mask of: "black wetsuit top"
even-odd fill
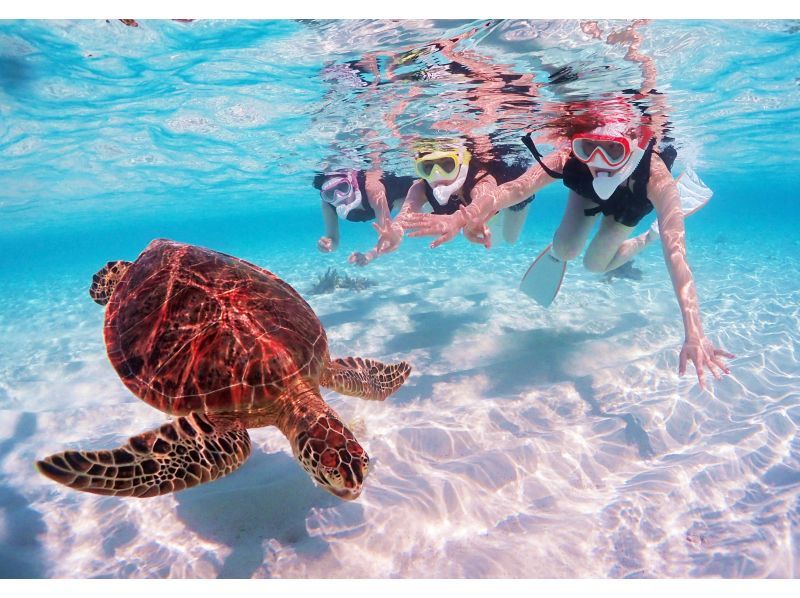
[[[413,177],[405,176],[397,176],[387,172],[383,172],[380,178],[380,182],[384,185],[388,205],[390,212],[396,202],[404,200],[408,190],[415,180]],[[360,205],[350,210],[347,215],[346,220],[353,222],[366,222],[375,219],[376,215],[368,200],[366,189],[366,176],[364,172],[358,172],[356,176],[360,190],[362,195]],[[329,207],[335,211],[334,206],[327,202],[325,202]]]
[[[451,196],[447,204],[442,205],[434,198],[432,186],[424,179],[426,199],[431,206],[434,214],[449,215],[458,211],[461,205],[465,206],[471,204],[471,193],[476,184],[486,176],[493,175],[498,185],[514,180],[520,176],[527,170],[526,166],[516,163],[510,166],[500,158],[487,163],[472,159],[469,164],[467,176],[463,185],[459,191]],[[534,196],[511,207],[510,209],[517,211],[522,209],[533,200]]]
[[[670,172],[678,153],[673,146],[669,145],[656,153],[654,149],[655,139],[651,140],[644,154],[636,168],[626,181],[619,185],[608,199],[601,199],[594,190],[592,176],[588,166],[579,160],[571,152],[566,162],[562,173],[556,173],[545,166],[538,151],[528,137],[529,149],[551,178],[561,178],[566,186],[585,198],[595,202],[597,206],[584,210],[586,217],[602,213],[607,216],[613,216],[616,222],[634,228],[654,207],[647,195],[647,185],[649,181],[651,160],[653,153],[658,154]]]
[[[654,152],[655,140],[651,140],[642,158],[634,171],[623,184],[617,187],[609,198],[604,200],[597,195],[592,184],[593,178],[588,166],[571,154],[564,167],[562,175],[565,186],[582,196],[598,204],[596,207],[585,210],[585,215],[590,216],[599,213],[614,217],[615,221],[626,226],[635,227],[654,207],[647,195],[647,187],[650,175],[651,158]],[[672,145],[658,153],[670,171],[676,157],[677,153]]]

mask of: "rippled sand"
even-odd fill
[[[379,283],[368,290],[307,297],[328,330],[332,354],[410,360],[415,370],[404,388],[381,404],[325,393],[326,398],[352,426],[375,462],[361,499],[348,504],[315,487],[292,458],[288,443],[276,429],[253,430],[254,452],[247,464],[228,478],[171,496],[142,500],[105,498],[63,489],[35,473],[33,460],[64,448],[108,448],[167,419],[125,390],[107,360],[102,343],[102,311],[86,296],[87,281],[76,274],[3,292],[0,331],[6,343],[0,375],[0,576],[108,577],[796,577],[800,568],[800,395],[797,384],[800,310],[798,244],[768,246],[755,267],[737,241],[718,239],[693,244],[691,256],[708,334],[737,357],[731,364],[732,374],[701,393],[694,377],[676,375],[683,326],[659,250],[652,248],[636,261],[643,280],[603,279],[573,265],[555,305],[543,311],[515,289],[520,276],[546,240],[544,236],[515,248],[482,249],[461,242],[429,252],[419,243],[406,243],[401,252],[358,272]],[[255,261],[279,274],[304,292],[329,263],[310,252],[297,256],[261,254]]]

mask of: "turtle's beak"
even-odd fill
[[[343,488],[341,489],[329,487],[327,489],[333,494],[339,498],[343,499],[348,501],[357,499],[360,496],[362,489],[361,485],[358,488],[352,489]]]

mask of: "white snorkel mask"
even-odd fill
[[[418,157],[415,162],[416,171],[419,176],[428,182],[431,187],[435,200],[441,205],[446,205],[452,195],[462,187],[467,177],[471,155],[467,150],[463,148],[459,150],[447,151],[434,151]],[[448,184],[441,184],[442,181],[453,180]]]
[[[332,205],[340,218],[346,219],[350,211],[361,204],[362,196],[357,177],[357,171],[353,170],[343,172],[338,172],[326,173],[327,179],[322,185],[320,189],[320,195],[322,200]]]
[[[608,199],[620,184],[624,182],[634,171],[643,157],[649,142],[649,136],[643,135],[637,140],[625,133],[628,127],[625,123],[618,122],[608,124],[598,128],[589,133],[577,135],[572,139],[572,151],[576,158],[587,165],[599,169],[593,177],[593,188],[601,199]]]

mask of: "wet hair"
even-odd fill
[[[329,176],[324,173],[317,173],[313,179],[312,185],[314,189],[320,190],[325,181]]]
[[[470,155],[474,153],[474,145],[471,139],[467,138],[442,138],[420,137],[413,142],[412,147],[414,158],[417,159],[421,157],[437,151],[458,151],[463,148],[470,152]]]

